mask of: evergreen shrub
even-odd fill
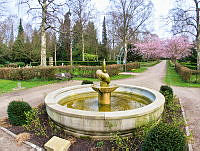
[[[160,94],[161,92],[164,96],[167,104],[168,103],[170,102],[173,101],[173,89],[170,87],[166,85],[162,85],[160,88]]]
[[[19,66],[15,63],[8,63],[10,64],[5,64],[5,67],[17,68]]]
[[[26,112],[31,110],[31,106],[26,102],[20,101],[14,101],[10,102],[7,109],[8,119],[12,125],[20,126],[26,124],[26,119],[25,112]]]
[[[83,80],[82,83],[82,85],[89,84],[93,84],[93,81],[85,80]]]
[[[166,123],[160,123],[151,129],[145,138],[143,143],[142,146],[142,151],[185,151],[186,149],[186,143],[187,145],[185,134],[184,136],[184,132],[181,131],[176,127],[172,125],[170,125]]]
[[[15,62],[15,65],[16,63],[18,67],[21,66],[19,67],[24,67],[25,65],[25,63],[23,62]]]

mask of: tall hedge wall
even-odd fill
[[[97,69],[101,69],[101,66],[55,66],[53,67],[32,67],[26,68],[28,67],[20,68],[0,68],[0,79],[19,80],[27,80],[35,78],[44,79],[55,79],[55,75],[56,73],[67,72],[72,72],[76,71],[80,73],[81,75],[81,77],[90,77],[95,78],[96,75],[95,74]],[[114,64],[112,65],[107,65],[107,72],[108,72],[110,76],[118,75],[119,73],[119,72],[123,71],[123,65]],[[130,70],[134,68],[138,68],[140,67],[139,63],[129,63],[131,64],[127,64],[127,69]]]
[[[175,63],[175,69],[176,71],[181,77],[184,81],[189,82],[191,81],[191,76],[194,75],[199,76],[200,74],[200,70],[192,70],[188,68],[183,66],[179,63]]]

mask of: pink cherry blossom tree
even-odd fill
[[[156,37],[150,37],[146,39],[144,40],[146,41],[136,43],[135,45],[136,47],[141,53],[144,57],[144,58],[149,59],[156,59],[161,57],[161,52],[163,52],[164,51],[163,42],[160,38]]]
[[[169,39],[163,40],[162,40],[158,37],[151,37],[146,39],[145,41],[136,43],[135,45],[136,47],[141,53],[144,57],[148,59],[165,58],[169,58],[175,61],[175,60],[183,58],[190,55],[191,53],[192,44],[189,42],[188,38],[181,36],[177,36],[179,37],[173,37]]]
[[[189,42],[188,38],[187,38],[183,36],[175,36],[177,37],[173,37],[170,39],[165,40],[164,44],[165,50],[163,53],[163,57],[164,56],[173,60],[174,61],[178,59],[179,59],[189,56],[191,53],[192,44]]]

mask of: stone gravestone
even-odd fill
[[[25,89],[25,87],[22,87],[22,85],[20,81],[19,83],[18,81],[17,86],[16,88],[13,88],[13,90],[18,90]]]
[[[44,145],[44,148],[48,151],[68,151],[68,150],[71,145],[70,141],[64,139],[54,136]]]
[[[49,57],[49,66],[53,66],[53,57]]]

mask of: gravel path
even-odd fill
[[[32,106],[36,106],[43,102],[44,102],[44,97],[50,92],[60,88],[70,86],[77,85],[81,84],[80,81],[71,80],[71,81],[60,82],[55,84],[51,84],[37,87],[24,90],[22,90],[5,94],[0,96],[0,117],[5,116],[7,116],[6,110],[9,103],[10,102],[14,100],[22,100],[27,102]]]
[[[15,139],[16,138],[14,138],[0,129],[0,151],[36,151],[36,150],[29,146],[25,144],[21,145],[17,145]]]
[[[194,141],[192,145],[194,151],[200,151],[200,88],[196,88],[178,87],[172,86],[173,89],[176,95],[179,97],[181,105],[183,106],[186,115],[186,119],[188,123],[188,125],[194,139]],[[117,81],[113,81],[113,83],[120,84],[124,84],[142,86],[154,89],[159,90],[161,85],[163,85],[163,79],[165,75],[166,71],[166,61],[162,61],[162,62],[152,67],[151,67],[146,71],[135,77],[127,79],[122,79]]]
[[[184,108],[189,127],[192,132],[193,138],[194,136],[193,150],[196,151],[200,151],[200,88],[193,88],[177,87],[173,87],[173,89],[175,93],[180,99],[181,103]],[[13,100],[19,99],[23,99],[23,100],[28,102],[32,105],[35,106],[43,102],[44,96],[48,93],[56,89],[63,87],[80,84],[80,81],[70,81],[68,82],[64,82],[45,86],[41,86],[36,88],[33,88],[16,92],[10,93],[0,96],[0,116],[6,116],[6,111],[8,103]],[[142,86],[153,89],[159,90],[161,85],[163,85],[163,79],[165,75],[166,69],[166,61],[162,61],[162,62],[154,66],[149,68],[146,72],[141,73],[138,75],[132,78],[117,80],[111,82],[114,84],[122,84],[133,85]],[[0,132],[0,151],[1,151],[1,130]],[[11,151],[13,150],[9,150],[7,151]]]

